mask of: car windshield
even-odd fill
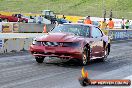
[[[77,25],[71,24],[65,24],[57,26],[50,32],[55,32],[53,33],[58,32],[72,33],[76,35],[85,37],[89,37],[89,31],[90,27],[89,26],[79,25],[75,24]]]

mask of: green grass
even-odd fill
[[[124,17],[128,19],[132,19],[132,0],[0,0],[0,11],[5,11],[22,12],[26,12],[31,13],[29,12],[36,13],[41,13],[42,10],[50,9],[59,14],[72,15],[85,16],[89,15],[92,16],[96,16],[103,17],[103,9],[106,9],[107,13],[106,12],[107,17],[109,17],[110,11],[112,8],[113,16],[113,17],[118,18]]]

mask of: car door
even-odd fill
[[[91,34],[92,42],[91,46],[92,48],[92,55],[93,59],[95,57],[102,57],[103,51],[103,40],[102,39],[103,35],[101,31],[98,27],[93,26],[91,30]]]

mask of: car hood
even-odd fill
[[[41,37],[37,38],[38,41],[45,41],[58,42],[75,42],[85,39],[83,37],[74,35],[75,34],[69,33],[50,33],[48,34],[47,34]]]

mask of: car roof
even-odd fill
[[[95,26],[91,24],[87,24],[79,23],[65,23],[63,24],[74,25],[78,25],[89,26]]]

